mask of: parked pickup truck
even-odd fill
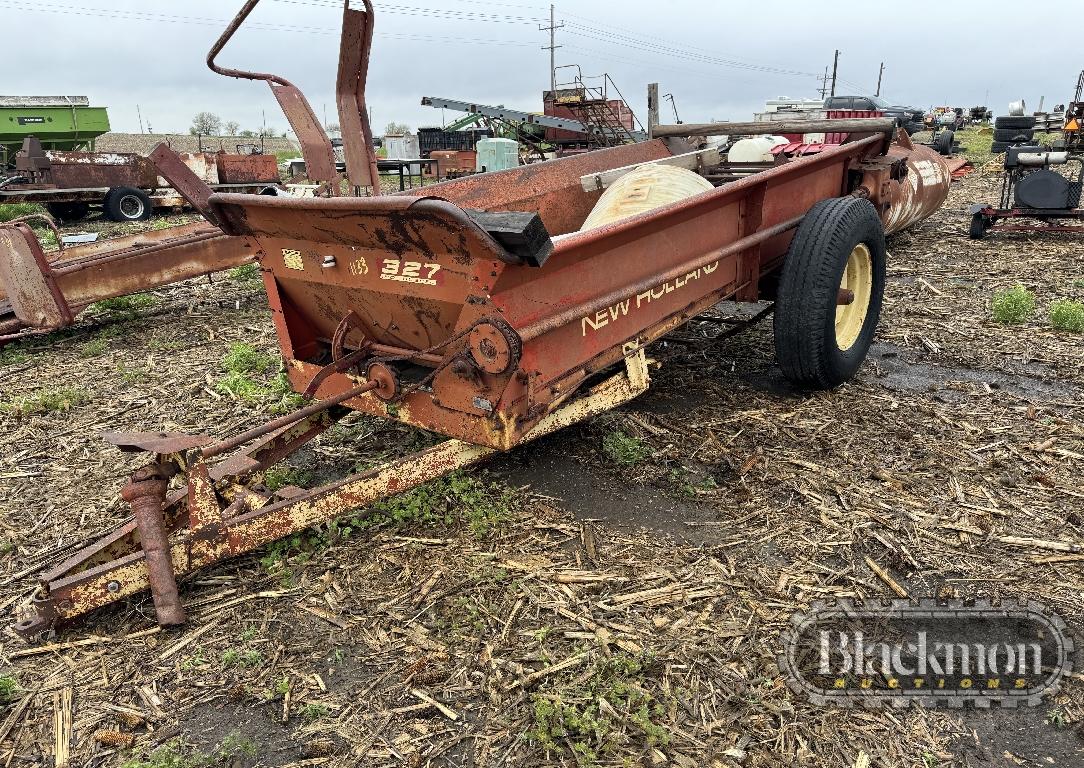
[[[887,117],[893,118],[910,133],[923,130],[924,110],[912,107],[891,105],[883,99],[875,96],[832,96],[825,99],[824,109],[834,111],[880,111]]]

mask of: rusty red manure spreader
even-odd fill
[[[650,386],[645,347],[724,299],[745,302],[773,299],[777,359],[786,376],[806,387],[831,388],[851,378],[864,360],[878,321],[885,278],[885,236],[925,218],[944,202],[951,179],[942,159],[928,148],[912,146],[889,120],[828,121],[851,136],[839,147],[779,164],[732,182],[713,184],[727,158],[716,149],[698,149],[695,137],[719,133],[719,124],[656,126],[652,140],[508,170],[462,178],[393,196],[308,198],[227,194],[210,194],[205,205],[225,234],[255,244],[289,381],[312,401],[296,412],[219,442],[203,435],[152,433],[106,435],[121,450],[146,452],[147,461],[122,490],[133,517],[42,575],[40,588],[15,629],[35,637],[60,623],[150,588],[160,624],[184,622],[178,578],[621,405]],[[319,487],[266,490],[262,472],[326,430],[352,410],[402,422],[451,438],[428,449]],[[779,128],[731,123],[724,128],[732,135],[766,132]],[[365,150],[346,154],[365,161]]]

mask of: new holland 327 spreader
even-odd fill
[[[226,234],[255,244],[290,381],[312,401],[296,412],[223,441],[187,434],[110,434],[105,438],[122,450],[146,452],[148,461],[122,490],[133,518],[48,571],[17,629],[33,636],[100,606],[150,589],[162,625],[185,621],[177,578],[600,413],[636,397],[650,386],[644,347],[722,300],[774,299],[777,358],[785,374],[804,386],[830,389],[855,375],[877,327],[885,278],[885,236],[923,219],[943,203],[951,179],[943,160],[928,148],[913,146],[890,120],[864,119],[810,124],[805,130],[849,131],[846,143],[724,184],[711,183],[727,165],[725,152],[700,148],[688,137],[768,133],[773,127],[755,124],[657,126],[649,141],[447,182],[400,195],[342,196],[340,183],[329,183],[317,199],[213,193],[202,206]],[[352,408],[451,437],[432,448],[320,487],[269,492],[260,482],[262,472],[329,428]],[[367,60],[373,8],[345,10],[343,59]],[[374,180],[367,126],[356,118],[347,160],[349,177],[357,188]],[[311,151],[325,157],[318,123],[297,131]],[[279,101],[302,117],[311,112],[295,90]],[[212,59],[257,1],[251,0],[213,50]],[[268,80],[274,89],[293,87],[279,78],[226,70],[226,74]],[[364,115],[362,76],[348,108]]]

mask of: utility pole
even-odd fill
[[[137,103],[137,115],[139,120],[140,128],[140,133],[146,133],[143,122],[139,105]]]
[[[875,95],[877,97],[881,96],[880,95],[881,86],[883,74],[885,68],[883,62],[880,65],[879,75],[878,76],[877,87]]]
[[[826,97],[828,89],[828,68],[826,65],[824,75],[820,78],[822,82],[822,85],[820,89],[820,94],[822,101]]]
[[[656,127],[660,122],[659,88],[658,83],[650,83],[648,86],[648,137],[652,138]]]
[[[555,8],[552,3],[550,6],[550,22],[549,26],[539,26],[539,30],[550,32],[550,42],[549,46],[543,46],[542,49],[550,51],[550,57],[551,93],[556,99],[555,50],[561,46],[555,45],[555,36],[556,30],[565,26],[564,22],[557,24],[555,21]]]
[[[830,96],[835,96],[836,92],[836,87],[838,64],[840,50],[836,49],[834,55],[832,70]]]

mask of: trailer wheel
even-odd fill
[[[953,131],[946,129],[940,132],[934,140],[934,149],[943,156],[949,156],[952,154],[955,137]]]
[[[108,218],[116,222],[127,222],[144,220],[150,218],[153,209],[150,197],[140,189],[125,187],[109,189],[104,201],[104,209]]]
[[[972,217],[969,230],[969,238],[975,240],[981,239],[985,236],[988,226],[986,219],[981,213],[975,213]]]
[[[82,220],[89,214],[89,203],[78,201],[69,201],[71,202],[48,203],[46,206],[48,212],[54,219],[65,222],[73,222]]]
[[[865,199],[846,197],[818,202],[805,216],[792,241],[783,266],[774,320],[774,331],[777,360],[785,376],[799,385],[822,389],[836,387],[852,378],[864,360],[872,341],[880,315],[885,280],[886,256],[883,227],[873,205]]]

